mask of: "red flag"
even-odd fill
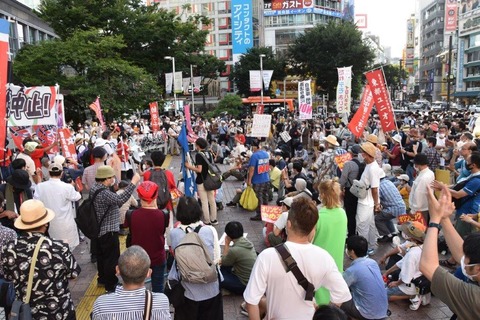
[[[395,118],[392,106],[386,85],[384,76],[383,69],[376,69],[365,74],[370,86],[372,93],[374,102],[376,106],[378,112],[382,127],[384,132],[392,131],[396,129]]]
[[[77,158],[76,152],[75,150],[75,146],[71,138],[70,130],[67,128],[60,128],[62,129],[58,129],[58,133],[61,146],[64,157],[68,159],[71,158],[76,160]]]
[[[94,111],[99,121],[103,131],[106,131],[106,126],[104,121],[100,104],[99,99],[99,97],[97,97],[97,99],[89,105],[90,109]]]
[[[8,72],[9,50],[9,37],[10,23],[4,19],[0,19],[0,149],[4,150],[5,146],[6,134],[7,129],[6,124],[6,90],[8,78]]]
[[[354,136],[358,137],[362,136],[363,133],[374,104],[372,92],[368,83],[365,87],[361,102],[359,107],[354,116],[348,125],[348,129],[351,131]]]
[[[184,108],[185,118],[187,131],[188,133],[192,133],[194,132],[191,125],[191,118],[190,109],[190,105],[186,105]]]
[[[150,109],[151,123],[153,133],[155,133],[160,129],[159,120],[158,103],[156,102],[151,102],[149,105]]]

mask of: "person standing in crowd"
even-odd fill
[[[158,187],[154,182],[148,181],[143,181],[137,188],[137,193],[141,202],[141,208],[134,210],[131,215],[130,221],[126,220],[126,226],[130,228],[131,238],[132,245],[138,245],[146,250],[151,261],[150,267],[151,272],[152,292],[163,292],[164,288],[164,276],[166,265],[165,238],[165,233],[167,226],[166,216],[164,212],[158,209],[157,203]]]
[[[96,239],[97,265],[98,275],[97,284],[104,285],[107,292],[114,292],[118,282],[116,275],[115,267],[117,264],[120,253],[118,233],[119,232],[120,218],[119,207],[129,199],[135,189],[135,185],[139,182],[140,178],[137,172],[133,177],[130,184],[126,187],[124,192],[119,195],[108,189],[115,184],[115,171],[109,166],[99,166],[95,176],[95,183],[89,194],[91,198],[95,192],[99,191],[94,201],[94,206],[98,221],[104,220],[100,226],[100,232]]]
[[[434,181],[435,177],[434,173],[428,168],[428,157],[424,154],[418,154],[414,156],[413,160],[415,171],[418,173],[412,185],[409,197],[409,205],[412,213],[421,212],[427,223],[429,219],[427,192],[426,186],[430,185]]]
[[[429,163],[429,167],[434,173],[436,169],[440,167],[440,158],[441,158],[440,154],[436,148],[435,149],[436,143],[436,138],[432,137],[428,137],[430,138],[427,138],[427,147],[424,152],[427,156]]]
[[[76,214],[75,209],[75,202],[81,200],[81,194],[74,189],[75,182],[68,184],[60,180],[63,174],[63,169],[61,165],[54,163],[49,166],[50,180],[37,184],[35,188],[34,198],[43,202],[47,207],[52,209],[56,213],[54,219],[50,222],[49,235],[54,239],[63,241],[67,244],[72,252],[79,243],[79,236],[77,226],[74,219]]]
[[[186,168],[193,171],[197,174],[196,179],[197,188],[199,197],[202,204],[203,218],[203,222],[208,225],[218,225],[217,216],[217,208],[215,198],[215,190],[206,190],[204,186],[204,181],[207,177],[209,170],[208,161],[212,164],[214,163],[214,159],[210,152],[207,150],[208,144],[206,140],[202,138],[198,138],[195,142],[195,147],[197,151],[195,158],[195,165],[192,165],[187,162],[185,164]]]
[[[375,225],[374,212],[379,212],[381,208],[379,195],[380,177],[381,168],[380,168],[375,160],[376,150],[377,150],[373,144],[366,142],[361,145],[362,155],[366,164],[364,172],[362,174],[360,181],[364,183],[368,187],[367,196],[363,199],[358,199],[356,222],[357,229],[357,233],[367,239],[369,245],[368,254],[373,255],[378,245],[377,244],[378,232]]]
[[[6,184],[0,184],[0,191],[4,194],[6,201],[6,209],[13,212],[19,213],[19,209],[22,203],[25,201],[33,198],[33,193],[31,189],[32,183],[30,179],[27,171],[23,169],[15,169],[11,175],[6,179]]]
[[[151,261],[146,251],[139,246],[134,245],[128,248],[120,255],[116,269],[123,281],[123,285],[116,288],[114,293],[99,296],[94,303],[91,318],[92,320],[115,319],[141,319],[144,315],[147,290],[144,283],[146,278],[151,276],[152,270],[150,269]],[[168,299],[163,293],[159,293],[154,291],[152,295],[152,307],[150,317],[151,320],[167,320],[171,319],[169,304]]]
[[[175,309],[175,320],[200,320],[204,319],[215,320],[223,320],[223,302],[220,290],[219,280],[206,284],[191,283],[181,279],[174,262],[174,266],[170,270],[168,277],[169,280],[180,280],[182,285],[185,289],[185,301],[183,305]],[[181,197],[176,212],[176,217],[180,224],[170,232],[171,246],[173,251],[185,236],[187,231],[191,232],[199,227],[198,234],[206,246],[213,262],[215,259],[215,246],[217,234],[215,228],[208,226],[202,226],[202,209],[196,199],[192,197]]]
[[[352,156],[352,159],[346,162],[344,165],[341,176],[339,180],[340,185],[343,190],[343,199],[344,207],[348,220],[348,236],[352,236],[356,234],[356,216],[357,210],[358,198],[350,192],[350,188],[353,184],[353,180],[358,179],[363,172],[365,165],[358,157],[361,152],[361,147],[357,143],[349,148],[349,151]]]
[[[385,319],[388,309],[388,299],[380,269],[376,261],[369,258],[367,254],[368,246],[367,240],[363,237],[355,235],[350,237],[346,241],[346,254],[349,259],[353,260],[349,268],[347,268],[343,274],[345,280],[350,289],[352,295],[352,299],[342,304],[341,309],[345,311],[349,316],[355,319]]]
[[[247,186],[252,186],[254,190],[258,200],[258,205],[256,211],[256,215],[250,218],[250,220],[257,221],[261,221],[261,205],[268,205],[268,190],[270,186],[269,165],[269,157],[268,153],[259,147],[259,141],[255,139],[252,143],[253,154],[250,159],[248,172],[247,175]]]
[[[86,168],[82,176],[82,182],[84,186],[87,191],[91,190],[91,189],[95,183],[95,176],[98,168],[104,165],[107,155],[107,153],[103,147],[95,147],[92,151],[92,158],[94,159],[94,163]]]
[[[449,307],[459,319],[480,319],[480,310],[479,306],[480,292],[480,233],[474,233],[469,235],[463,239],[456,231],[451,222],[450,217],[455,209],[452,203],[452,197],[451,192],[446,185],[441,185],[439,189],[441,193],[438,201],[431,188],[428,191],[428,198],[431,211],[431,219],[428,226],[428,230],[421,255],[420,264],[420,270],[425,277],[431,282],[431,292]],[[460,280],[439,265],[438,248],[438,240],[439,232],[442,227],[447,244],[451,251],[452,255],[456,261],[460,261],[462,274],[466,277],[466,281]]]
[[[401,142],[402,138],[398,133],[391,138],[392,140],[393,145],[391,149],[389,150],[387,149],[384,151],[392,168],[393,171],[401,168],[402,155],[401,154]]]
[[[317,159],[314,164],[313,167],[314,170],[317,171],[317,181],[320,182],[324,180],[332,179],[336,176],[335,153],[335,148],[339,146],[336,136],[330,135],[325,139],[325,151],[317,155]]]
[[[22,232],[18,238],[9,242],[1,248],[1,265],[6,279],[13,282],[15,288],[16,298],[22,301],[26,295],[31,261],[37,243],[43,238],[40,251],[36,260],[31,295],[29,303],[33,319],[60,320],[76,320],[76,315],[67,280],[77,278],[81,270],[69,248],[61,240],[54,240],[45,235],[51,222],[56,215],[53,211],[45,207],[41,200],[31,199],[24,202],[20,208],[21,215],[15,222],[15,227]]]
[[[345,212],[341,205],[341,201],[340,196],[341,192],[340,185],[336,180],[325,180],[320,183],[318,190],[321,200],[322,206],[318,212],[319,216],[314,237],[313,244],[325,250],[331,255],[334,260],[338,270],[343,270],[345,241],[347,233],[347,217]],[[315,293],[315,297],[317,305],[323,305],[330,303],[330,295],[328,290],[324,288],[319,288]]]
[[[401,152],[403,154],[402,159],[402,168],[410,178],[410,186],[413,182],[414,176],[414,171],[413,158],[418,154],[422,153],[422,144],[418,140],[419,134],[418,129],[412,128],[409,132],[407,142]]]
[[[266,311],[269,319],[283,318],[288,319],[311,319],[315,311],[314,301],[305,300],[305,290],[298,283],[292,272],[287,272],[281,259],[275,248],[267,248],[261,252],[256,261],[244,294],[244,298],[246,302],[246,308],[250,319],[259,319]],[[314,202],[305,198],[299,198],[293,201],[288,215],[287,226],[288,239],[285,245],[305,277],[313,286],[315,290],[323,286],[330,291],[331,303],[338,305],[350,300],[351,296],[347,286],[332,257],[324,250],[311,243],[315,233],[315,227],[318,220],[318,210]]]

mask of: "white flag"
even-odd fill
[[[351,66],[349,67],[337,68],[338,72],[338,79],[336,99],[336,106],[337,112],[341,114],[344,113],[350,113],[351,95],[351,76],[352,78]]]
[[[270,82],[273,74],[273,70],[263,70],[263,76],[264,86],[268,91],[270,84]]]
[[[256,70],[251,70],[249,71],[250,81],[250,91],[259,91],[262,89],[262,85],[260,71]]]
[[[173,79],[172,73],[167,73],[165,74],[166,88],[166,92],[167,94],[171,94],[172,93],[172,89]]]
[[[174,87],[175,94],[176,93],[182,93],[182,72],[175,72]]]

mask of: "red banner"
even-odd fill
[[[395,118],[392,105],[390,99],[385,80],[383,69],[376,69],[365,74],[366,77],[370,86],[373,97],[382,127],[385,133],[396,130]]]
[[[23,151],[22,141],[26,138],[31,137],[35,134],[43,147],[46,147],[56,143],[57,131],[57,127],[53,125],[36,125],[31,127],[21,126],[16,126],[9,127],[10,135],[15,145],[19,150]],[[54,154],[59,151],[57,147],[54,147],[47,152],[50,154]]]
[[[71,138],[70,130],[67,128],[61,128],[63,129],[58,129],[58,134],[63,156],[67,159],[77,159],[77,157],[74,143]]]
[[[264,105],[262,104],[258,104],[256,108],[256,113],[259,114],[263,114],[264,112]]]
[[[192,133],[194,132],[191,125],[191,118],[190,109],[190,105],[186,105],[184,108],[185,118],[187,130],[187,135]]]
[[[348,129],[351,131],[354,136],[359,137],[363,136],[364,129],[366,125],[374,104],[373,97],[369,84],[368,83],[365,87],[360,105],[354,116],[348,125]]]
[[[444,18],[445,23],[444,30],[445,32],[449,32],[456,31],[457,25],[457,17],[458,5],[456,0],[447,0],[445,3],[445,20]]]
[[[6,89],[8,78],[8,74],[9,48],[9,37],[10,23],[4,19],[0,19],[0,149],[4,150],[5,146],[6,134],[7,129],[6,124]]]
[[[97,99],[91,104],[89,105],[90,109],[94,111],[100,123],[100,125],[103,131],[106,131],[106,126],[104,121],[100,104],[99,99],[99,97],[97,97]]]
[[[151,102],[149,105],[150,108],[151,124],[152,129],[153,133],[156,133],[160,128],[159,120],[158,103],[156,102]]]

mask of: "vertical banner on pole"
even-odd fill
[[[387,89],[383,69],[376,69],[365,74],[368,81],[371,89],[374,102],[376,106],[380,121],[384,132],[388,132],[396,130],[395,115],[394,117],[393,109]]]
[[[360,105],[358,109],[352,119],[348,124],[348,128],[352,133],[356,137],[360,137],[363,135],[365,126],[366,126],[372,110],[374,103],[372,93],[368,84],[367,84],[364,89]]]
[[[262,85],[261,72],[258,70],[250,70],[249,73],[250,87],[250,91],[254,92],[261,91]]]
[[[172,92],[173,77],[173,73],[166,73],[165,76],[165,80],[166,84],[165,85],[165,89],[167,94],[171,94]]]
[[[342,114],[343,113],[350,113],[351,97],[351,79],[352,77],[351,66],[349,67],[337,68],[338,72],[338,80],[336,98],[337,103],[336,107],[338,113]]]
[[[306,81],[300,81],[298,84],[298,91],[299,115],[299,119],[305,120],[308,119],[312,119],[313,113],[312,103],[311,84],[311,79]]]
[[[155,102],[151,102],[149,105],[150,109],[151,123],[153,133],[156,133],[160,129],[159,118],[158,104],[155,100]]]
[[[9,49],[9,35],[10,23],[4,19],[0,19],[0,148],[2,151],[5,147],[6,133],[6,102],[7,98],[6,94],[8,77],[8,71]]]

